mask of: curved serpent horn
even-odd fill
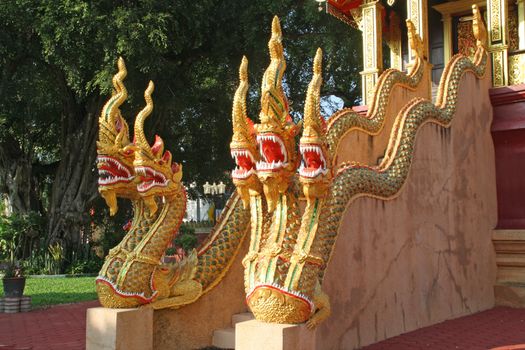
[[[134,143],[138,146],[150,156],[153,158],[154,156],[150,146],[146,139],[144,132],[144,122],[146,118],[150,115],[153,109],[153,101],[151,95],[154,89],[154,82],[150,81],[146,90],[145,89],[144,97],[146,102],[146,106],[139,112],[136,118],[134,125]]]

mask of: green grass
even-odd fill
[[[70,278],[27,278],[24,294],[32,297],[32,304],[33,308],[44,307],[50,305],[96,300],[97,296],[95,289],[95,277],[74,277]]]

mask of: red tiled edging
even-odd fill
[[[85,348],[85,335],[86,313],[87,308],[96,307],[100,305],[97,301],[79,303],[55,306],[45,309],[34,310],[30,312],[13,314],[0,313],[0,350],[79,350]]]

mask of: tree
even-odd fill
[[[111,77],[116,72],[115,63],[118,56],[125,57],[129,73],[126,82],[130,96],[122,112],[130,123],[143,104],[142,95],[149,79],[156,82],[154,113],[146,123],[149,137],[156,131],[163,137],[175,160],[184,164],[184,179],[201,183],[224,175],[231,166],[228,147],[231,131],[231,102],[237,82],[237,71],[242,55],[246,54],[250,61],[250,116],[257,119],[259,81],[269,61],[266,46],[269,38],[271,18],[276,13],[281,19],[288,62],[286,85],[294,117],[300,118],[314,54],[317,47],[322,47],[325,53],[325,73],[324,96],[337,96],[348,106],[354,104],[358,96],[360,37],[356,31],[324,13],[318,13],[315,1],[264,1],[231,0],[171,1],[163,0],[109,1],[58,0],[54,1],[12,0],[0,3],[0,192],[6,193],[14,212],[40,211],[48,217],[48,242],[61,241],[70,252],[79,244],[82,231],[89,219],[87,212],[96,197],[95,148],[98,115],[111,90]]]

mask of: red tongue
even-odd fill
[[[267,163],[277,162],[281,161],[282,163],[284,160],[284,156],[282,153],[280,143],[269,140],[264,140],[262,146],[262,150],[266,159]]]
[[[305,152],[304,153],[304,158],[306,163],[306,167],[310,169],[317,169],[321,167],[323,165],[318,153],[311,151],[307,151]]]
[[[249,170],[253,168],[253,164],[249,156],[238,156],[237,159],[237,165],[246,170]]]

